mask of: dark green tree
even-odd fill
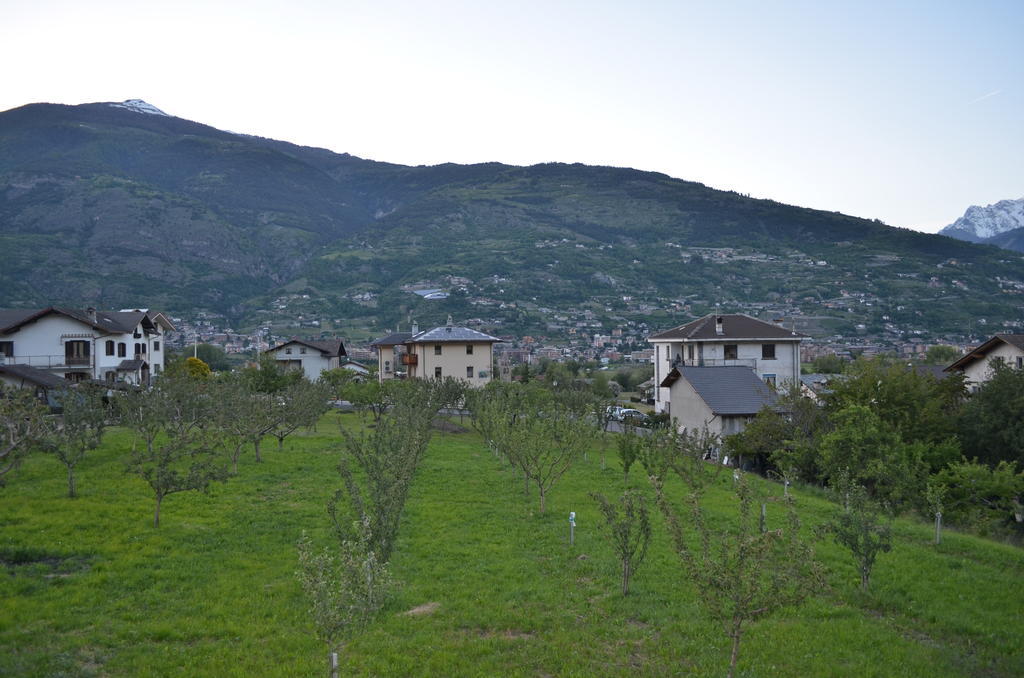
[[[992,466],[1002,461],[1015,462],[1024,468],[1024,370],[1014,369],[997,362],[992,365],[992,376],[966,403],[957,423],[957,427],[965,456],[977,459]]]

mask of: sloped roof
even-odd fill
[[[264,353],[268,353],[292,344],[304,346],[311,348],[332,357],[338,357],[347,355],[342,339],[319,340],[315,341],[305,339],[293,338],[279,345],[266,350]]]
[[[778,339],[798,341],[806,337],[806,335],[795,332],[775,324],[762,321],[744,314],[709,314],[692,322],[649,336],[647,340],[696,340],[719,339]],[[717,317],[722,320],[723,334],[717,334]]]
[[[681,378],[686,379],[715,415],[754,415],[765,406],[773,404],[779,399],[773,390],[748,367],[737,366],[694,367],[683,366],[672,370],[660,384],[667,388]]]
[[[146,361],[139,359],[130,359],[121,361],[117,368],[117,371],[125,371],[132,372],[137,371],[147,366]]]
[[[965,369],[967,365],[977,360],[983,359],[986,355],[1000,344],[1005,343],[1015,347],[1024,351],[1024,334],[997,334],[960,358],[943,370],[945,372]]]
[[[407,343],[477,342],[500,342],[498,338],[466,327],[447,325],[420,332],[409,339]]]
[[[165,329],[174,330],[173,326],[162,313],[146,311],[95,311],[95,318],[88,310],[52,307],[42,309],[25,310],[21,309],[0,310],[0,333],[7,333],[16,329],[27,323],[54,313],[66,316],[103,332],[110,333],[131,333],[140,324],[163,325]]]
[[[409,332],[397,332],[375,340],[370,343],[370,346],[392,346],[405,344],[413,335]]]
[[[0,365],[0,374],[19,379],[46,388],[62,388],[71,386],[72,382],[50,372],[22,364],[15,364],[11,365]]]

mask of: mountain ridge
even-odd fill
[[[980,288],[989,298],[974,305],[1000,322],[1017,312],[1001,280],[1024,280],[1024,260],[1011,254],[849,216],[758,199],[643,170],[555,162],[525,167],[500,164],[406,166],[222,130],[172,116],[150,115],[102,103],[80,105],[32,104],[0,113],[0,241],[9,257],[1,278],[8,306],[34,306],[61,299],[61,303],[128,306],[139,301],[181,312],[210,309],[247,323],[258,322],[276,295],[306,290],[323,301],[308,312],[322,317],[351,317],[370,326],[388,326],[411,313],[493,314],[499,321],[534,329],[540,320],[520,307],[594,304],[628,316],[622,297],[643,297],[642,307],[678,306],[678,313],[697,312],[715,300],[810,306],[859,291],[887,301],[905,293],[924,303],[942,289],[935,308],[914,309],[948,327],[966,316],[967,292]],[[446,302],[421,301],[402,290],[411,284],[466,278]],[[905,313],[886,301],[887,314],[859,308],[855,318],[876,329]],[[702,248],[729,248],[727,267],[718,254],[698,252]],[[853,319],[836,319],[834,327],[855,327]]]

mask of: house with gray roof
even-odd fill
[[[681,365],[672,368],[659,385],[671,394],[666,403],[666,410],[678,430],[688,432],[704,431],[721,436],[725,436],[741,432],[760,410],[777,402],[777,396],[774,390],[749,367],[741,366],[718,366],[702,367]]]
[[[42,309],[14,309],[0,310],[0,365],[25,365],[74,382],[101,380],[109,382],[124,382],[137,385],[149,384],[151,377],[163,371],[165,350],[164,335],[175,328],[164,314],[146,309],[124,309],[117,311],[49,307]]]
[[[451,377],[461,380],[474,387],[482,387],[492,379],[493,347],[501,339],[466,327],[455,326],[450,315],[446,325],[422,331],[414,324],[411,333],[397,333],[372,341],[370,345],[378,350],[379,376],[381,380],[398,377],[436,379]]]
[[[773,323],[763,321],[744,314],[709,314],[686,324],[650,335],[647,340],[654,345],[655,382],[661,384],[672,370],[679,367],[745,367],[771,386],[785,389],[787,384],[800,383],[800,343],[808,337],[783,326],[779,320]],[[655,411],[662,412],[670,409],[670,390],[665,387],[655,388]]]
[[[316,381],[323,371],[340,367],[343,359],[348,358],[342,339],[321,340],[317,341],[293,338],[288,341],[264,351],[264,354],[272,356],[278,364],[289,369],[302,370],[306,378],[311,381]]]

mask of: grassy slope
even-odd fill
[[[142,481],[121,472],[130,437],[118,430],[80,467],[80,499],[66,500],[62,467],[47,457],[32,457],[0,493],[0,556],[8,563],[0,577],[0,676],[301,676],[322,674],[325,653],[305,615],[306,602],[293,575],[296,541],[304,528],[326,542],[325,500],[337,484],[333,413],[317,433],[290,438],[281,454],[269,444],[263,465],[246,458],[239,477],[205,495],[181,494],[166,499],[160,530],[151,528],[152,499]],[[597,530],[597,513],[587,491],[618,492],[623,482],[617,461],[580,463],[551,491],[548,515],[536,515],[536,496],[524,499],[521,484],[488,453],[474,434],[436,436],[408,505],[392,568],[403,585],[376,624],[343,651],[343,675],[509,676],[721,675],[727,662],[727,640],[698,607],[656,518],[654,545],[626,600],[617,593],[618,573],[612,552]],[[929,527],[900,522],[897,547],[878,562],[871,596],[855,593],[856,575],[847,555],[828,543],[818,548],[829,573],[830,590],[807,605],[751,627],[739,664],[744,675],[804,676],[1024,675],[1019,613],[1024,605],[1024,552],[949,532],[942,547],[929,546]],[[800,495],[806,524],[822,520],[830,506],[814,495]],[[578,512],[577,545],[567,547],[567,511]],[[440,605],[433,613],[413,616],[402,613],[430,601]],[[727,510],[726,492],[717,492],[713,510]]]

